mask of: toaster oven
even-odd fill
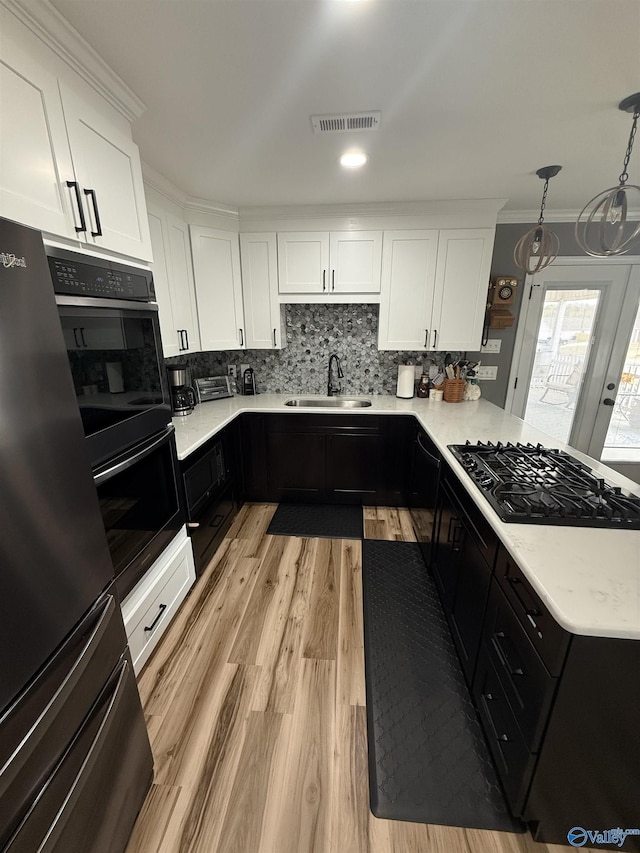
[[[224,375],[196,379],[195,384],[199,403],[208,401],[231,397],[233,396],[232,381],[232,377]]]

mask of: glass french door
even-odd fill
[[[640,266],[613,264],[552,266],[527,282],[516,343],[507,408],[550,436],[605,462],[640,461]]]

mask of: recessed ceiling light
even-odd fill
[[[365,165],[368,159],[368,155],[363,152],[357,151],[349,151],[340,156],[340,163],[344,168],[353,169],[358,169]]]

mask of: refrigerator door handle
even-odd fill
[[[69,793],[48,830],[45,841],[38,849],[38,853],[54,853],[58,839],[68,820],[78,799],[82,794],[85,779],[90,775],[109,733],[124,693],[124,689],[129,671],[129,662],[125,659],[121,664],[116,684],[113,689],[97,733],[91,745],[76,777],[69,787]]]
[[[49,728],[74,690],[82,674],[91,661],[95,648],[99,645],[117,606],[114,596],[109,594],[102,604],[102,611],[95,625],[68,673],[51,699],[26,735],[0,770],[0,798],[2,797],[31,755],[47,735]],[[95,618],[95,611],[89,615]]]

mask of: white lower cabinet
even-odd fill
[[[139,673],[170,623],[196,578],[191,540],[187,536],[184,526],[173,541],[122,603],[122,612],[135,672]]]
[[[238,233],[191,225],[190,230],[201,349],[205,351],[237,350],[247,348],[246,340],[241,277]]]
[[[148,204],[148,216],[153,252],[153,274],[158,306],[164,358],[200,351],[200,345],[191,254],[187,224],[171,214],[154,205]]]
[[[277,261],[276,233],[242,233],[240,237],[240,249],[246,344],[248,349],[279,349],[286,345],[286,339],[282,317],[283,309],[278,300]]]
[[[494,237],[494,228],[410,231],[387,231],[384,236],[378,349],[382,350],[431,351],[453,350],[462,351],[480,350]]]

